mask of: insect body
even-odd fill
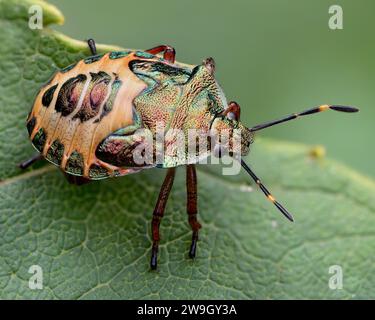
[[[282,119],[247,128],[240,121],[240,106],[235,102],[227,103],[223,92],[214,77],[215,64],[212,58],[206,59],[202,65],[192,66],[175,62],[175,50],[168,46],[159,46],[146,51],[126,51],[112,52],[102,55],[96,55],[95,43],[90,39],[88,43],[93,55],[56,73],[52,78],[39,92],[27,120],[27,128],[32,142],[39,154],[21,164],[21,168],[26,168],[35,161],[44,158],[61,168],[70,182],[80,184],[95,180],[134,173],[147,168],[158,167],[168,169],[153,215],[152,226],[153,244],[151,258],[151,268],[156,269],[159,238],[159,227],[173,182],[176,166],[187,165],[187,210],[192,232],[192,241],[189,253],[190,258],[195,258],[199,230],[201,226],[197,219],[197,182],[195,164],[198,160],[208,156],[215,149],[219,155],[225,153],[238,160],[268,198],[289,220],[293,220],[289,212],[279,204],[250,168],[240,157],[247,154],[255,131],[302,116],[330,109],[338,111],[353,112],[359,111],[353,107],[323,105],[300,113],[293,114]],[[184,142],[192,140],[188,134],[189,130],[197,130],[208,139],[208,147],[204,149],[195,148],[192,152],[195,157],[176,157],[176,148],[171,148],[160,154],[153,144],[161,134],[163,138],[163,146],[172,147],[176,141],[176,135],[168,135],[171,129],[181,130]],[[151,150],[151,161],[138,162],[134,156],[139,148]],[[150,139],[138,133],[147,128]],[[224,132],[228,134],[227,138],[232,142],[227,144],[223,143]],[[161,162],[154,161],[161,154]],[[237,140],[239,148],[234,147]],[[163,53],[163,59],[157,54]]]

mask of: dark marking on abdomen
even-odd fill
[[[87,78],[84,74],[80,74],[75,77],[68,80],[63,84],[59,92],[56,102],[55,109],[57,112],[61,112],[62,116],[68,116],[76,108]]]
[[[85,59],[84,58],[84,63],[86,64],[90,64],[100,60],[103,56],[103,54],[98,55],[92,56],[91,56]]]
[[[110,113],[111,109],[112,110],[115,98],[122,84],[122,81],[117,79],[113,82],[111,89],[111,92],[108,98],[103,107],[102,113],[101,113],[99,121],[105,116]]]
[[[61,73],[65,73],[73,69],[77,64],[78,63],[74,63],[60,70]]]
[[[29,135],[30,136],[33,131],[34,128],[36,123],[36,119],[37,118],[33,117],[27,122],[27,128]]]
[[[92,78],[90,82],[89,86],[86,92],[80,109],[74,117],[74,118],[78,118],[83,122],[88,120],[96,116],[99,112],[100,106],[104,101],[107,95],[109,89],[108,86],[110,82],[111,78],[107,73],[100,71],[102,72],[96,73],[90,73]]]
[[[50,104],[53,98],[54,93],[58,85],[57,83],[56,85],[55,85],[51,87],[47,90],[45,92],[42,97],[42,105],[45,107],[49,107]]]
[[[59,140],[55,140],[52,144],[48,150],[45,158],[57,165],[60,165],[61,163],[64,151],[64,146]]]
[[[147,52],[143,51],[136,51],[135,54],[135,56],[140,57],[138,58],[152,59],[156,57],[156,56]]]
[[[97,158],[107,163],[120,167],[142,167],[146,164],[139,164],[134,161],[134,150],[140,146],[141,144],[145,145],[143,141],[137,142],[136,143],[132,142],[131,143],[125,139],[116,139],[111,136],[105,139],[98,147],[95,154]],[[142,157],[146,157],[143,151],[142,153]]]
[[[93,179],[99,179],[104,178],[109,176],[109,175],[108,171],[104,168],[95,164],[94,164],[90,166],[89,173],[89,177]]]
[[[33,144],[38,151],[43,152],[43,150],[46,140],[46,134],[43,128],[40,128],[36,134],[35,135],[32,141]]]
[[[130,51],[114,51],[109,54],[109,58],[112,59],[117,59],[122,58],[127,56],[132,52]]]
[[[84,161],[83,156],[79,153],[76,151],[74,151],[70,156],[64,169],[67,172],[78,175],[83,175]]]

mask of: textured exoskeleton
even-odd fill
[[[177,157],[173,154],[167,154],[157,163],[154,149],[153,159],[147,163],[138,163],[134,161],[133,152],[142,142],[142,129],[147,129],[155,141],[157,126],[164,130],[166,146],[175,136],[166,134],[173,129],[179,129],[187,135],[189,129],[194,129],[201,133],[215,132],[219,135],[221,130],[239,129],[242,135],[242,155],[247,154],[253,134],[237,120],[226,117],[218,117],[227,107],[226,99],[210,68],[211,59],[199,66],[189,66],[171,62],[146,52],[138,51],[120,51],[87,58],[55,74],[48,84],[42,88],[37,97],[28,119],[28,128],[33,145],[51,162],[61,167],[66,173],[94,180],[114,176],[124,175],[154,166],[168,168],[191,163],[193,157]],[[210,151],[210,146],[204,150],[198,150],[195,155],[200,159],[208,156]]]
[[[109,177],[126,175],[151,167],[168,168],[153,214],[151,268],[156,269],[159,240],[159,226],[175,176],[175,167],[186,164],[187,211],[192,232],[192,240],[189,253],[190,258],[195,257],[199,230],[201,226],[197,219],[197,178],[194,164],[209,156],[212,151],[219,157],[226,154],[238,160],[266,196],[289,220],[293,221],[292,216],[272,195],[246,163],[240,157],[248,154],[254,132],[283,122],[330,109],[345,112],[357,112],[357,108],[334,105],[323,105],[273,121],[247,128],[240,121],[240,106],[235,102],[227,103],[225,96],[214,75],[215,64],[212,58],[208,58],[200,65],[194,66],[175,62],[175,50],[169,46],[160,46],[144,51],[120,51],[97,55],[94,42],[91,38],[88,43],[93,55],[55,73],[51,79],[39,92],[27,120],[27,128],[32,142],[39,154],[21,164],[24,169],[38,159],[44,158],[61,168],[71,183],[80,184]]]

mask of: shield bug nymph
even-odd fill
[[[152,224],[152,237],[151,268],[156,270],[158,247],[160,241],[159,227],[174,180],[176,167],[186,165],[187,203],[188,220],[192,230],[192,240],[188,257],[195,258],[199,230],[201,226],[197,219],[197,176],[194,161],[183,159],[174,160],[166,156],[160,163],[141,165],[134,161],[133,152],[141,142],[137,133],[139,129],[148,129],[151,133],[152,138],[156,139],[157,126],[161,123],[167,128],[178,129],[185,133],[192,129],[207,132],[213,130],[215,141],[221,141],[225,131],[232,138],[234,131],[239,132],[240,150],[234,150],[233,144],[229,144],[226,148],[220,145],[219,154],[225,152],[238,161],[259,187],[264,194],[289,220],[293,221],[291,214],[275,199],[252,170],[240,157],[247,155],[255,132],[274,125],[304,116],[328,110],[347,112],[358,112],[357,108],[337,105],[324,105],[248,128],[240,122],[240,106],[235,102],[227,103],[224,93],[215,78],[215,64],[212,58],[206,59],[201,65],[193,66],[175,62],[175,51],[172,47],[163,45],[144,51],[120,51],[97,55],[94,40],[87,41],[93,55],[55,73],[51,80],[40,89],[27,120],[27,127],[32,144],[38,151],[37,155],[20,164],[20,168],[26,168],[36,161],[44,158],[59,167],[63,171],[69,182],[76,184],[134,173],[151,167],[166,168],[167,172],[153,213]],[[209,155],[206,150],[196,150],[196,160]],[[209,144],[210,151],[218,145]]]

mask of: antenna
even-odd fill
[[[262,191],[266,196],[280,211],[286,218],[292,222],[294,221],[294,220],[291,214],[278,202],[276,200],[268,190],[262,183],[258,177],[256,175],[245,162],[241,159],[241,165],[246,171],[253,179],[260,188]]]
[[[321,106],[310,109],[307,110],[299,113],[295,113],[287,116],[283,118],[276,120],[257,125],[251,128],[248,129],[252,132],[253,132],[264,129],[271,126],[292,120],[297,118],[301,116],[310,115],[316,113],[322,112],[330,109],[335,111],[351,113],[357,112],[360,110],[354,107],[353,107],[337,105],[321,105]]]

